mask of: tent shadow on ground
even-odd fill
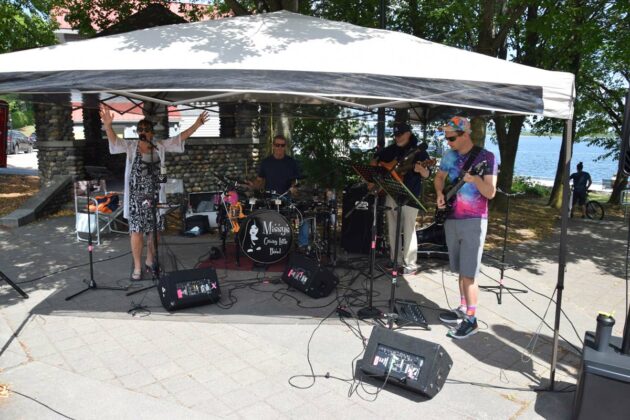
[[[583,261],[591,261],[602,273],[621,278],[625,276],[625,262],[627,234],[627,224],[620,217],[611,217],[601,221],[574,219],[569,220],[568,233],[567,264]],[[508,239],[508,247],[506,253],[506,263],[512,268],[519,270],[525,270],[534,274],[542,274],[536,267],[537,263],[542,262],[558,263],[560,236],[556,233],[550,237],[537,242],[532,247],[532,243],[510,244]],[[491,265],[496,265],[497,258],[501,256],[501,247],[488,252],[484,256],[484,261]]]
[[[288,289],[287,285],[279,280],[280,273],[217,270],[223,294],[222,305],[209,305],[168,313],[161,305],[156,287],[132,296],[127,296],[123,291],[90,290],[67,302],[65,298],[85,288],[84,280],[89,278],[88,254],[85,243],[77,243],[72,231],[73,217],[61,217],[38,222],[19,229],[1,232],[0,241],[6,251],[0,258],[8,276],[28,293],[40,291],[54,291],[31,309],[33,314],[51,315],[98,316],[125,318],[130,317],[128,311],[138,305],[146,306],[146,310],[130,311],[139,316],[151,313],[155,319],[212,322],[319,322],[322,318],[333,314],[338,302],[338,297],[347,293],[355,311],[367,305],[367,285],[366,278],[367,255],[351,263],[351,267],[340,266],[336,271],[342,282],[336,293],[323,299],[313,299],[300,292]],[[151,286],[151,281],[130,283],[131,257],[129,253],[129,240],[127,235],[110,235],[94,252],[94,279],[99,286],[126,286],[131,284],[132,290],[140,286]],[[188,238],[167,235],[164,241],[170,243],[169,248],[185,268],[192,268],[211,247],[219,243],[213,237]],[[390,294],[390,282],[381,277],[375,280],[374,304],[385,312]],[[405,279],[401,279],[396,291],[397,297],[421,302],[428,307],[438,307],[435,303],[414,292]],[[7,306],[19,303],[23,300],[12,288],[4,287],[0,293],[0,303]],[[163,258],[166,269],[171,270],[168,258]],[[358,269],[364,271],[357,278]],[[48,277],[41,278],[51,273],[58,273]]]
[[[477,384],[481,386],[497,386],[509,392],[511,385],[503,383],[501,377],[505,376],[505,372],[512,372],[522,376],[527,386],[523,386],[523,380],[513,385],[513,389],[524,390],[529,389],[533,392],[537,392],[535,411],[545,418],[568,418],[571,408],[573,393],[556,393],[546,392],[549,386],[548,378],[537,375],[534,368],[536,363],[546,372],[550,365],[535,361],[528,355],[528,350],[533,334],[518,331],[506,325],[493,325],[490,330],[480,332],[466,340],[453,340],[454,344],[468,353],[481,364],[494,368],[500,369],[497,380],[486,384]],[[580,358],[573,350],[569,351],[570,346],[567,342],[560,340],[555,389],[565,391],[574,389],[575,382],[566,382],[577,379],[575,373],[579,367]],[[533,354],[544,360],[550,360],[552,337],[540,334]],[[562,375],[570,377],[563,380]]]

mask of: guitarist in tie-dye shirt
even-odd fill
[[[444,226],[451,271],[459,273],[460,306],[452,311],[440,314],[440,320],[449,323],[459,323],[458,327],[449,331],[448,336],[457,339],[465,338],[477,332],[478,328],[476,309],[478,297],[478,286],[474,280],[479,271],[487,229],[488,201],[494,197],[496,192],[497,168],[494,155],[485,149],[480,149],[469,168],[473,168],[478,164],[485,161],[485,171],[480,175],[473,175],[468,172],[463,174],[464,183],[452,200],[452,207]],[[477,152],[470,136],[470,122],[464,117],[452,117],[444,127],[445,136],[451,149],[444,154],[435,178],[435,187],[437,194],[437,207],[443,209],[446,205],[444,191],[446,179],[453,183],[462,175],[462,169],[466,163],[471,153]]]

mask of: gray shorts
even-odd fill
[[[475,218],[477,219],[448,219],[445,223],[444,227],[449,256],[450,267],[451,271],[456,272],[463,276],[471,278],[475,278],[479,272],[483,250],[487,229],[487,219]]]

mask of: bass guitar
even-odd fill
[[[434,219],[434,222],[438,225],[443,225],[449,215],[452,211],[457,192],[462,188],[465,183],[463,175],[458,178],[457,182],[446,189],[444,193],[445,199],[445,208],[436,208]],[[487,161],[483,160],[475,165],[468,171],[471,175],[480,176],[487,170]]]

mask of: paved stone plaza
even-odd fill
[[[314,300],[277,282],[280,273],[273,273],[218,270],[223,296],[222,303],[169,313],[162,308],[155,288],[129,297],[118,291],[92,290],[68,302],[64,298],[84,287],[82,280],[89,276],[86,244],[75,241],[73,218],[63,217],[40,221],[20,228],[0,230],[0,268],[31,295],[26,301],[7,285],[0,286],[0,383],[9,385],[9,397],[0,398],[0,417],[8,419],[39,419],[71,417],[77,419],[271,418],[453,418],[490,419],[569,418],[574,393],[534,392],[548,386],[552,331],[535,314],[553,326],[555,304],[548,305],[557,277],[558,237],[510,248],[508,260],[516,266],[505,274],[507,286],[523,288],[514,278],[539,293],[505,295],[500,306],[492,293],[481,293],[478,313],[481,332],[466,340],[454,341],[446,337],[447,328],[436,319],[440,309],[455,304],[458,298],[457,283],[441,260],[423,261],[421,274],[404,277],[396,291],[397,296],[421,303],[432,329],[406,328],[398,331],[443,345],[454,361],[446,386],[430,401],[388,386],[377,395],[374,383],[352,384],[352,362],[361,357],[363,346],[359,333],[368,338],[373,325],[351,319],[342,322],[334,312],[338,297]],[[577,330],[563,317],[556,389],[573,391],[580,357],[571,345],[581,348],[580,340],[586,330],[594,330],[597,310],[617,311],[616,335],[621,335],[625,302],[624,263],[627,230],[622,220],[595,222],[572,219],[563,308]],[[128,237],[115,234],[95,249],[95,279],[99,285],[128,285],[131,266]],[[342,279],[337,296],[352,296],[356,311],[363,305],[367,260],[341,254],[336,274]],[[187,238],[170,236],[165,239],[181,267],[191,268],[214,243],[214,237]],[[384,310],[390,293],[390,280],[384,275],[375,281],[375,302]],[[495,285],[499,270],[486,264],[479,279],[482,285]],[[317,378],[314,383],[310,376],[291,378],[295,375],[311,375],[307,353]],[[138,303],[146,306],[146,310],[127,312]],[[163,258],[168,267],[173,265],[172,258]]]

